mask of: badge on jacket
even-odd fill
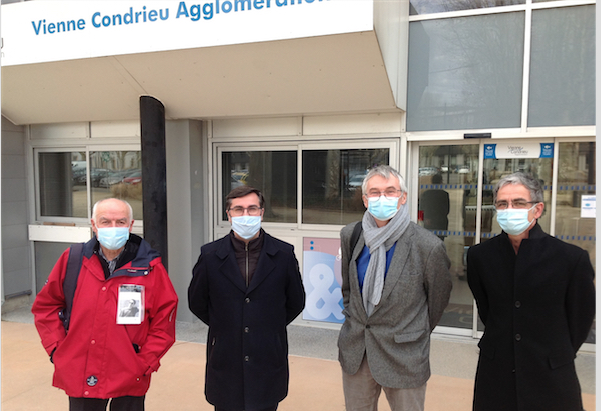
[[[119,291],[117,313],[117,324],[141,324],[144,319],[144,286],[140,285],[123,284],[119,286]]]

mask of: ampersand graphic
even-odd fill
[[[330,288],[335,281],[334,272],[328,265],[321,263],[313,266],[308,274],[310,283],[314,287],[312,292],[308,295],[306,303],[306,311],[314,318],[320,320],[324,320],[333,314],[337,320],[341,320],[344,318],[340,304],[342,296],[341,288],[337,287],[330,292]]]

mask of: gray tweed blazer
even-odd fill
[[[339,358],[343,371],[349,374],[355,374],[366,354],[372,376],[381,386],[395,388],[415,388],[424,384],[430,376],[429,353],[431,332],[439,321],[448,302],[452,286],[449,270],[450,264],[443,242],[436,236],[412,222],[397,242],[384,285],[381,301],[375,308],[371,316],[367,317],[359,288],[356,260],[365,244],[362,234],[351,256],[350,239],[355,223],[351,223],[341,230],[342,271],[343,283],[342,289],[345,320],[338,338]]]

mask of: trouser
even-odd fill
[[[266,408],[259,410],[242,410],[245,411],[276,411],[278,407],[278,404],[274,405],[274,406]],[[222,408],[216,407],[215,406],[215,411],[229,411]]]
[[[145,396],[125,396],[109,399],[83,398],[69,397],[69,411],[105,411],[110,400],[110,411],[144,411],[144,404]]]
[[[383,388],[392,411],[423,411],[425,402],[426,384],[416,388],[405,389],[397,388],[383,387],[375,381],[370,371],[366,356],[365,355],[357,373],[353,375],[342,372],[343,376],[343,388],[346,407],[346,411],[378,411],[378,400]]]

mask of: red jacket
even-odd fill
[[[106,280],[98,253],[98,244],[95,237],[84,245],[83,260],[74,298],[68,334],[67,335],[58,314],[65,304],[63,286],[69,251],[64,252],[54,267],[45,285],[37,296],[32,308],[36,326],[44,347],[53,360],[55,367],[53,385],[64,390],[70,397],[99,398],[108,398],[145,395],[150,385],[150,374],[159,368],[159,360],[175,342],[175,321],[178,298],[158,253],[139,237],[131,234],[124,253],[129,252],[131,260],[120,267]],[[119,288],[122,284],[144,285],[144,318],[140,325],[117,325],[118,298]],[[138,354],[134,344],[140,348]]]

